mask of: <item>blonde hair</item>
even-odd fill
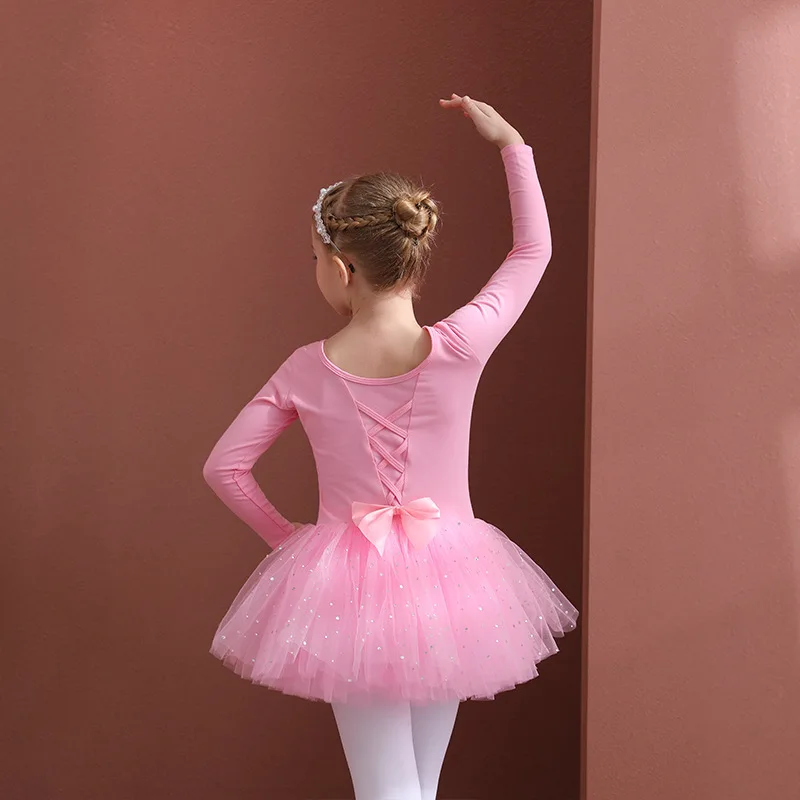
[[[367,174],[348,179],[325,195],[321,209],[322,218],[330,236],[337,247],[353,259],[371,285],[378,291],[411,287],[415,297],[426,275],[436,228],[441,214],[439,204],[433,200],[429,190],[398,174],[386,171]]]

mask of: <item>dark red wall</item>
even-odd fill
[[[577,605],[581,606],[584,400],[591,45],[591,3],[406,4],[109,3],[66,1],[56,4],[6,3],[1,36],[3,99],[3,235],[0,239],[5,301],[3,569],[3,679],[7,732],[0,791],[4,798],[319,798],[348,797],[348,773],[328,706],[279,695],[239,679],[207,653],[213,631],[241,584],[265,553],[265,545],[215,498],[200,476],[204,459],[227,424],[293,347],[329,334],[340,323],[316,292],[308,236],[309,213],[320,187],[353,172],[387,168],[423,178],[444,208],[441,236],[418,317],[428,324],[469,299],[511,249],[511,226],[501,158],[461,115],[440,109],[437,99],[456,91],[490,102],[520,130],[536,152],[554,229],[554,259],[528,311],[488,367],[475,404],[472,475],[475,512],[501,527],[543,566]],[[580,748],[580,633],[541,666],[541,677],[493,702],[463,704],[442,779],[442,798],[577,798]],[[266,492],[293,519],[315,514],[316,488],[310,451],[298,425],[281,439],[255,470]]]

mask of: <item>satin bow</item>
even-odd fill
[[[403,505],[381,505],[356,502],[352,502],[352,519],[355,524],[376,547],[382,557],[385,543],[390,533],[395,516],[399,516],[402,528],[414,548],[419,549],[427,545],[437,531],[435,520],[440,517],[440,510],[430,497],[423,497]]]

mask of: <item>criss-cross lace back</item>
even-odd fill
[[[410,415],[413,399],[409,400],[388,414],[382,414],[358,399],[354,398],[356,406],[361,414],[378,475],[386,493],[387,501],[392,504],[401,504],[405,481],[405,473]]]

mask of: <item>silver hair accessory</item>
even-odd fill
[[[323,241],[327,244],[332,244],[340,254],[344,255],[336,243],[332,241],[322,218],[321,212],[321,208],[323,200],[328,191],[344,183],[344,181],[339,181],[325,188],[321,189],[318,200],[312,208],[314,212],[316,229]],[[346,256],[347,265],[351,273],[355,272],[354,266]]]
[[[320,190],[319,198],[312,208],[314,212],[317,231],[324,242],[328,244],[333,244],[332,240],[325,226],[321,213],[321,208],[324,197],[330,190],[342,184],[344,181],[339,181],[331,185]]]

